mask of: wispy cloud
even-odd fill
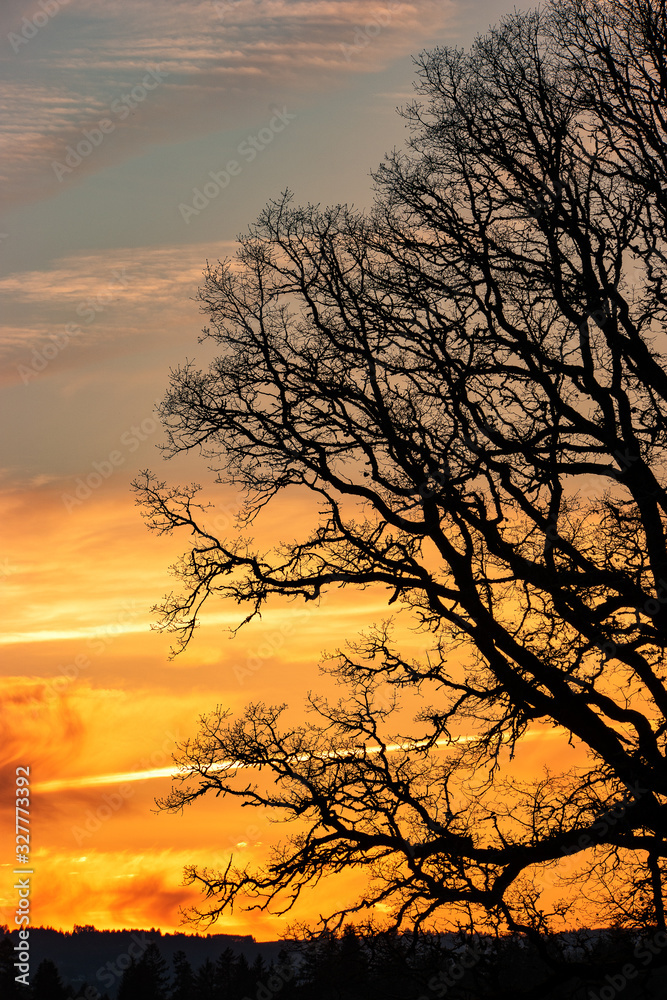
[[[41,765],[45,773],[57,772],[60,766],[79,752],[85,739],[86,727],[80,715],[67,700],[47,702],[44,683],[40,681],[29,681],[19,678],[4,678],[3,683],[3,706],[0,747],[0,771],[2,786],[6,788],[13,784],[15,762]],[[26,747],[30,747],[30,761],[25,760]]]
[[[242,0],[221,4],[180,0],[154,0],[129,6],[124,0],[71,0],[35,38],[6,60],[13,75],[0,88],[0,112],[5,123],[0,132],[4,197],[9,205],[51,196],[88,173],[132,156],[148,146],[251,124],[269,100],[278,101],[298,93],[301,104],[344,84],[351,75],[376,72],[411,52],[450,20],[454,4],[437,0],[366,2],[362,0]],[[102,117],[111,120],[114,131],[72,173],[54,174],[53,162],[64,162],[65,153],[84,139],[83,129],[94,128]],[[166,75],[158,87],[132,104],[131,96],[151,67]],[[24,12],[17,9],[12,22],[16,29]]]
[[[76,369],[90,363],[85,348],[107,344],[114,352],[141,353],[171,337],[183,339],[183,329],[194,327],[194,334],[199,330],[199,311],[193,301],[206,261],[233,255],[234,243],[221,242],[181,247],[131,247],[74,255],[54,262],[51,268],[12,273],[0,281],[0,295],[3,299],[5,323],[0,325],[0,354],[3,360],[3,383],[32,380],[33,350],[39,355],[53,342],[56,346],[52,360],[33,375],[42,379],[67,369]]]
[[[139,781],[146,781],[164,778],[173,778],[187,771],[173,766],[136,771],[102,774],[44,782],[33,787],[35,791],[41,793],[62,791],[66,789],[76,789]],[[356,747],[349,750],[333,750],[327,753],[314,755],[319,758],[343,759],[347,757],[359,757],[374,756],[382,751],[390,753],[418,751],[429,744],[426,740],[410,740],[378,746],[369,746],[362,749]],[[238,770],[255,766],[230,760],[210,764],[206,770],[212,773]],[[562,738],[567,735],[566,731],[558,726],[550,730],[533,730],[525,734],[524,739]],[[449,738],[440,738],[431,745],[440,749],[475,741],[476,737],[469,735]],[[295,763],[309,761],[313,755],[304,753],[292,758]]]

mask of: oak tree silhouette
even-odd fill
[[[234,600],[252,620],[275,594],[315,604],[331,588],[379,586],[421,626],[425,650],[418,660],[400,654],[390,618],[372,627],[328,663],[349,693],[336,705],[313,695],[308,725],[281,723],[282,707],[255,704],[234,721],[222,707],[203,718],[200,733],[180,747],[178,762],[186,768],[163,806],[176,810],[208,793],[229,795],[297,822],[263,867],[187,871],[205,892],[198,916],[213,918],[236,902],[284,910],[321,877],[353,868],[369,877],[362,895],[323,920],[326,927],[340,927],[351,913],[390,911],[396,924],[506,928],[539,940],[570,908],[588,899],[588,919],[663,930],[667,813],[665,645],[667,638],[667,355],[665,351],[667,179],[667,17],[664,0],[554,0],[538,12],[511,14],[466,51],[443,47],[419,55],[417,99],[401,113],[411,129],[408,149],[390,154],[375,174],[376,198],[372,211],[295,205],[289,193],[270,203],[240,242],[236,259],[208,266],[200,297],[218,355],[205,371],[188,362],[174,372],[161,412],[173,454],[200,448],[221,482],[241,487],[247,500],[234,534],[220,538],[195,487],[171,488],[147,471],[135,484],[150,526],[165,533],[184,528],[195,537],[179,568],[186,592],[164,600],[159,619],[184,648],[210,595]],[[247,534],[255,518],[284,491],[296,487],[317,498],[322,516],[310,534],[260,552]],[[550,735],[555,757],[538,782],[518,781],[511,762],[533,732]],[[394,705],[376,694],[385,685],[422,692],[425,707],[409,735],[396,729]],[[546,873],[577,881],[561,903],[541,892]],[[568,743],[582,750],[575,768],[564,757]]]

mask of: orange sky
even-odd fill
[[[72,0],[26,41],[2,52],[4,210],[0,222],[2,320],[0,324],[0,422],[4,432],[0,460],[0,590],[4,612],[0,643],[2,796],[0,802],[4,855],[0,860],[0,922],[13,923],[13,810],[15,767],[28,764],[32,781],[33,923],[61,927],[180,927],[179,907],[195,899],[181,884],[184,864],[221,864],[234,844],[240,860],[260,858],[278,834],[265,818],[258,822],[236,803],[204,800],[181,817],[152,812],[155,797],[169,790],[166,777],[83,785],[81,779],[167,768],[175,740],[195,734],[198,716],[220,703],[239,711],[249,700],[286,701],[297,711],[307,691],[324,689],[317,660],[387,612],[384,592],[334,594],[317,610],[276,603],[231,641],[222,628],[240,621],[237,607],[213,606],[187,654],[169,662],[169,638],[150,629],[152,607],[172,585],[166,569],[182,551],[186,539],[161,539],[145,530],[128,487],[145,466],[174,483],[201,479],[205,471],[194,454],[165,466],[156,447],[162,439],[152,408],[167,386],[169,368],[191,357],[204,365],[211,349],[196,342],[203,320],[193,299],[206,262],[232,253],[237,234],[287,185],[303,200],[370,202],[369,170],[405,135],[394,108],[412,97],[412,55],[428,44],[464,44],[513,6],[500,0],[428,0],[384,5],[352,0],[237,0],[230,5],[180,0]],[[276,107],[289,109],[290,125],[200,215],[185,221],[178,207],[271,118]],[[112,115],[114,130],[61,181],[51,166],[105,115]],[[307,501],[291,493],[259,528],[266,541],[282,538],[311,515]],[[348,876],[330,880],[306,898],[292,918],[310,919],[359,888]],[[285,930],[286,920],[237,911],[217,928],[274,940]],[[163,67],[166,78],[122,119],[110,109],[144,77],[147,65]],[[522,768],[572,758],[563,740],[535,739],[524,752]],[[0,17],[5,42],[38,10],[29,0],[6,0]],[[211,493],[224,518],[238,509],[235,494],[221,486]],[[264,665],[248,673],[247,659],[258,654]]]
[[[171,585],[165,569],[179,552],[180,540],[165,541],[149,534],[124,491],[91,497],[74,517],[50,516],[56,499],[52,485],[7,499],[2,522],[10,528],[2,596],[12,627],[1,639],[4,663],[12,662],[12,675],[5,678],[2,751],[3,785],[10,788],[17,763],[30,765],[34,797],[32,802],[34,881],[40,921],[58,926],[87,923],[100,927],[157,925],[167,930],[179,926],[178,908],[192,897],[180,884],[185,863],[217,864],[231,846],[243,842],[243,851],[259,852],[270,840],[267,820],[247,816],[237,803],[203,802],[183,816],[153,815],[154,798],[168,791],[168,778],[78,787],[79,779],[169,768],[175,741],[196,732],[198,715],[222,703],[238,711],[250,700],[299,703],[306,691],[323,687],[315,664],[325,644],[331,649],[385,608],[380,595],[333,597],[317,610],[290,607],[274,608],[231,640],[222,629],[239,621],[237,608],[214,608],[187,653],[169,662],[169,637],[150,631],[150,605]],[[219,927],[274,939],[283,923],[237,915]],[[4,894],[0,919],[8,922],[14,903],[11,891]],[[261,669],[247,669],[248,657],[259,657]]]
[[[17,764],[31,768],[35,922],[67,928],[88,922],[100,928],[158,926],[167,931],[180,927],[179,907],[196,901],[196,894],[181,885],[184,864],[222,865],[233,847],[237,860],[259,860],[280,831],[267,817],[242,810],[238,802],[202,799],[182,815],[154,814],[154,798],[168,792],[168,777],[134,780],[139,772],[169,769],[174,742],[196,733],[198,715],[222,704],[239,712],[248,701],[287,702],[297,710],[307,691],[331,689],[331,679],[321,677],[316,665],[323,650],[333,650],[365,625],[386,615],[386,596],[381,592],[332,594],[321,607],[276,606],[231,639],[222,631],[225,624],[238,624],[238,608],[213,607],[186,654],[168,661],[169,637],[150,630],[150,606],[170,585],[166,572],[185,539],[161,539],[146,531],[119,477],[118,488],[91,497],[73,517],[55,513],[60,485],[49,484],[6,497],[3,518],[8,540],[2,600],[11,626],[1,638],[4,664],[12,666],[4,681],[2,760],[3,787],[11,788]],[[539,737],[523,750],[518,774],[537,770],[546,762],[572,764],[575,757],[563,737]],[[286,928],[286,919],[237,911],[218,923],[218,930],[275,940]],[[356,896],[359,886],[352,876],[333,880],[304,899],[293,918],[313,918],[336,902]],[[278,534],[296,516],[302,521],[309,515],[293,498],[270,520]],[[15,903],[9,879],[0,902],[0,922],[12,923]],[[10,815],[5,798],[2,819],[11,842]],[[248,669],[248,657],[260,657],[261,669]],[[420,636],[412,636],[413,653],[419,650]],[[14,864],[4,862],[8,876]]]

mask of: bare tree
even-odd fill
[[[396,922],[502,926],[539,937],[570,904],[545,905],[540,881],[580,856],[591,916],[663,928],[667,818],[665,643],[667,637],[665,264],[667,207],[667,19],[664,0],[555,0],[538,13],[515,13],[465,51],[441,47],[418,57],[418,99],[402,113],[411,127],[409,148],[389,156],[377,172],[375,209],[295,207],[289,195],[270,203],[240,243],[237,259],[208,267],[200,296],[219,355],[204,372],[189,364],[175,371],[162,410],[173,453],[200,447],[221,480],[242,487],[248,500],[237,537],[225,540],[205,528],[196,488],[171,489],[148,473],[136,484],[150,524],[162,532],[186,527],[196,537],[180,568],[186,592],[160,606],[161,620],[184,647],[210,594],[236,600],[252,619],[275,594],[316,602],[329,587],[381,585],[422,624],[425,655],[415,662],[396,649],[389,620],[370,629],[329,664],[350,687],[337,706],[312,698],[313,723],[294,728],[280,724],[281,709],[257,704],[233,722],[222,709],[203,718],[201,732],[180,749],[187,773],[163,805],[174,810],[209,792],[235,796],[297,822],[263,870],[189,871],[206,892],[200,915],[214,916],[235,902],[285,908],[324,875],[354,867],[369,874],[363,898],[330,917],[330,927],[357,910],[391,905]],[[241,533],[282,490],[296,486],[317,495],[323,515],[311,535],[262,553]],[[529,785],[512,778],[511,759],[532,727],[551,728],[587,752],[587,765]],[[393,707],[376,700],[379,683],[423,692],[428,704],[409,734],[397,732]],[[605,890],[612,884],[618,907],[610,915]]]

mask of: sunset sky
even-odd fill
[[[140,774],[168,769],[175,740],[195,734],[198,716],[222,704],[236,710],[257,699],[299,706],[308,690],[317,690],[319,656],[387,612],[384,591],[334,595],[313,611],[275,602],[263,617],[231,640],[223,629],[240,621],[237,606],[213,606],[186,655],[169,661],[170,637],[150,629],[152,607],[174,584],[167,571],[187,541],[148,533],[128,485],[146,466],[171,483],[209,480],[197,454],[166,464],[157,446],[164,440],[153,410],[167,387],[169,368],[188,358],[205,364],[211,349],[196,342],[204,319],[193,299],[206,262],[233,254],[235,240],[268,201],[290,186],[299,202],[370,204],[370,171],[406,134],[395,109],[412,97],[412,55],[435,45],[465,45],[515,5],[506,0],[418,0],[386,4],[351,0],[68,0],[4,0],[0,18],[2,82],[2,214],[0,218],[2,409],[0,592],[4,611],[0,644],[4,693],[1,724],[3,845],[0,921],[13,924],[13,781],[17,765],[30,766],[33,792],[34,925],[179,928],[179,908],[196,899],[181,883],[183,865],[224,863],[233,845],[240,860],[256,860],[277,837],[275,826],[232,803],[205,800],[181,816],[154,813],[154,798],[169,791],[169,777]],[[282,538],[313,512],[309,500],[295,494],[285,498],[257,528],[266,540]],[[275,940],[285,929],[285,919],[234,911],[216,929]],[[295,917],[315,917],[353,883],[343,878],[307,897]],[[210,490],[221,518],[231,520],[240,503],[232,489]],[[225,189],[215,193],[210,173],[223,178]],[[261,669],[246,670],[248,658],[260,656]]]

